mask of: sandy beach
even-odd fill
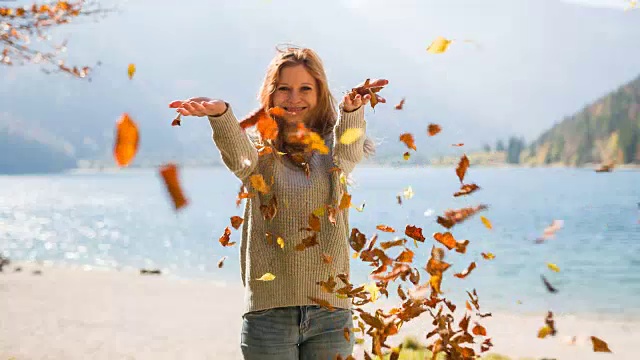
[[[209,281],[177,279],[169,275],[155,276],[141,276],[138,271],[115,271],[20,264],[22,271],[14,273],[15,263],[0,273],[0,360],[53,359],[242,359],[239,347],[241,319],[242,289],[239,285],[226,285]],[[559,336],[539,339],[535,336],[543,323],[545,314],[500,314],[494,312],[493,317],[484,319],[483,323],[496,346],[489,352],[507,355],[515,359],[639,359],[636,346],[640,335],[640,322],[631,319],[619,320],[588,318],[560,315],[555,318]],[[421,338],[430,321],[426,315],[400,329],[402,335],[414,335]],[[608,342],[613,354],[593,353],[589,339],[591,334]],[[568,345],[568,339],[576,335],[576,344]],[[356,346],[356,355],[361,359],[362,347]],[[41,269],[42,275],[33,275],[33,269]]]

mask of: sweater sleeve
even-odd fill
[[[333,153],[334,159],[334,163],[346,174],[350,173],[358,163],[362,160],[364,153],[364,146],[366,127],[366,122],[364,118],[364,106],[363,106],[352,112],[346,112],[341,109],[339,118],[334,131],[335,136],[334,141],[334,149]],[[362,136],[354,142],[350,144],[341,144],[339,140],[343,133],[349,128],[358,128],[362,129]]]
[[[237,176],[240,180],[244,181],[248,176],[252,174],[257,165],[258,159],[258,153],[248,136],[240,126],[229,104],[227,110],[219,116],[208,116],[209,121],[213,132],[213,140],[220,152],[223,161],[227,168]]]

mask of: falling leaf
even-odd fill
[[[434,54],[440,54],[445,52],[452,41],[445,38],[441,36],[438,36],[427,48],[427,52]]]
[[[479,217],[486,228],[491,230],[492,229],[492,225],[490,221],[490,220],[483,216]]]
[[[218,268],[222,268],[224,264],[224,262],[227,258],[227,256],[223,256],[218,262],[217,266]]]
[[[591,336],[590,338],[592,342],[594,352],[607,352],[612,353],[612,351],[608,348],[608,344],[604,341],[594,336]]]
[[[402,110],[405,102],[405,98],[402,98],[400,102],[396,105],[395,104],[395,109],[398,110]]]
[[[456,173],[459,179],[461,184],[462,184],[467,170],[469,166],[469,160],[466,155],[464,153],[460,160],[456,169]]]
[[[407,248],[394,260],[397,262],[411,263],[413,261],[414,253],[414,252]]]
[[[139,140],[139,132],[136,124],[127,113],[124,113],[117,122],[116,126],[116,130],[114,150],[114,155],[116,162],[120,167],[124,167],[128,166],[135,156],[138,150]]]
[[[259,208],[263,216],[264,221],[265,220],[270,220],[274,218],[277,213],[277,200],[275,195],[274,194],[266,205],[262,204]]]
[[[539,338],[544,338],[550,334],[551,332],[551,328],[548,326],[546,325],[539,329],[537,336]]]
[[[538,244],[542,243],[547,240],[554,238],[557,231],[563,227],[564,221],[562,220],[553,220],[551,224],[544,229],[543,234],[542,236],[537,238],[535,242]]]
[[[237,230],[243,222],[243,218],[242,218],[238,216],[232,216],[230,219],[232,227]]]
[[[332,259],[333,260],[331,256],[325,253],[322,254],[322,259],[325,264],[327,264],[332,263]]]
[[[405,143],[406,146],[411,149],[415,151],[417,150],[415,145],[415,141],[413,135],[410,133],[403,133],[405,134],[401,134],[399,138],[401,142]]]
[[[230,231],[229,227],[226,227],[223,234],[219,239],[220,244],[224,247],[234,246],[235,242],[230,242],[231,229]]]
[[[438,124],[434,124],[432,123],[430,124],[429,124],[427,129],[429,137],[430,136],[434,136],[440,132],[441,132],[441,128]]]
[[[469,240],[465,240],[460,242],[456,241],[452,234],[449,232],[444,233],[434,233],[433,238],[448,248],[449,250],[456,249],[455,251],[463,254],[466,252],[466,248],[469,243]]]
[[[403,159],[405,160],[409,160],[410,158],[410,154],[409,152],[405,152],[403,155]]]
[[[379,297],[380,292],[378,286],[377,288],[376,282],[372,281],[364,286],[364,291],[368,292],[370,294],[370,298],[371,302],[375,302]]]
[[[481,325],[476,323],[476,324],[472,330],[472,332],[474,335],[478,335],[485,336],[487,335],[486,329],[482,326]]]
[[[474,262],[472,262],[465,270],[460,273],[458,273],[454,274],[455,277],[460,278],[462,279],[467,277],[472,271],[472,270],[476,268],[476,263]]]
[[[425,237],[422,234],[422,228],[416,227],[411,225],[407,225],[405,231],[405,235],[406,235],[413,239],[418,241],[423,242],[425,241]]]
[[[282,249],[284,249],[285,243],[284,244],[284,240],[283,238],[278,236],[276,242],[281,248]]]
[[[271,274],[272,273],[267,272],[259,278],[255,279],[257,280],[264,281],[271,281],[275,279],[275,275]]]
[[[364,132],[362,128],[349,128],[344,131],[340,138],[339,142],[342,144],[347,145],[351,144],[355,142],[362,136]]]
[[[552,263],[547,263],[547,267],[551,270],[555,272],[560,272],[560,269],[556,264]]]
[[[176,117],[172,121],[171,126],[181,126],[181,115],[179,112]]]
[[[350,336],[351,332],[349,328],[347,327],[346,326],[343,330],[343,335],[347,342],[350,342]]]
[[[351,234],[349,239],[349,243],[353,250],[357,252],[360,252],[363,248],[366,242],[366,238],[364,234],[363,234],[356,228],[352,228]]]
[[[380,230],[384,232],[388,232],[392,233],[395,232],[395,229],[386,225],[381,224],[376,226],[376,229]]]
[[[411,199],[414,195],[411,185],[403,190],[403,197],[406,199]]]
[[[460,197],[458,196],[468,195],[480,189],[480,187],[473,183],[471,184],[463,184],[458,192],[454,193],[453,197]]]
[[[455,144],[451,144],[451,146],[456,147],[460,147],[464,146],[464,143],[457,143]]]
[[[298,251],[303,251],[308,248],[315,246],[319,244],[317,240],[317,233],[315,232],[310,235],[304,238],[301,243],[300,243],[295,246],[295,250]]]
[[[128,65],[128,69],[127,70],[129,79],[132,79],[135,73],[136,69],[136,68],[135,64],[132,63]]]
[[[184,195],[179,183],[178,174],[178,167],[174,164],[170,163],[164,165],[160,167],[160,173],[164,181],[167,190],[170,196],[173,201],[174,205],[176,211],[188,205],[189,201]]]
[[[553,287],[547,279],[542,275],[541,274],[541,278],[547,290],[551,293],[556,293],[559,291],[554,287]]]
[[[314,303],[326,308],[331,311],[335,310],[334,309],[334,308],[328,301],[314,297],[307,296],[309,297],[306,297]]]
[[[339,206],[338,205],[339,210],[343,210],[349,208],[351,203],[351,195],[345,192],[341,198]]]
[[[260,174],[256,174],[249,177],[251,185],[257,190],[263,194],[267,194],[270,190],[269,186],[266,183],[262,175]]]
[[[495,255],[491,253],[483,253],[485,252],[481,253],[481,255],[484,259],[489,260],[491,260],[495,258]]]
[[[320,219],[319,217],[313,214],[310,214],[309,217],[308,221],[309,225],[309,230],[317,232],[319,232],[321,228],[321,224]]]

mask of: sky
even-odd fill
[[[315,49],[323,59],[334,95],[339,95],[367,78],[387,78],[391,83],[382,93],[391,104],[367,111],[369,130],[375,137],[395,144],[397,135],[405,131],[422,132],[431,121],[443,125],[442,143],[494,144],[496,139],[518,134],[531,141],[555,123],[640,75],[640,9],[625,11],[625,0],[332,0],[311,2],[291,0],[206,1],[202,0],[116,0],[118,11],[102,19],[86,19],[53,32],[54,39],[68,39],[67,63],[93,64],[98,60],[103,64],[95,69],[91,83],[71,79],[63,75],[43,75],[36,66],[0,67],[0,122],[15,119],[63,134],[83,133],[85,145],[102,141],[109,143],[116,117],[125,110],[134,113],[147,133],[187,145],[211,136],[201,127],[184,127],[177,136],[165,125],[174,115],[165,105],[171,100],[199,96],[219,97],[231,103],[236,115],[243,116],[257,106],[256,94],[277,43],[289,42]],[[446,54],[427,54],[426,48],[438,35],[454,40]],[[135,63],[138,70],[132,81],[125,76],[128,63]],[[393,111],[393,105],[406,96],[404,112]]]

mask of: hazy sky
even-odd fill
[[[149,131],[156,126],[167,127],[159,119],[173,116],[165,106],[171,99],[195,96],[220,97],[230,102],[240,117],[257,106],[256,93],[276,43],[290,42],[314,48],[324,60],[334,94],[338,95],[368,77],[390,79],[390,85],[383,92],[392,104],[407,97],[404,113],[394,111],[392,106],[380,107],[370,114],[371,131],[379,137],[403,131],[424,131],[428,122],[436,122],[451,130],[447,139],[443,130],[443,142],[494,143],[496,138],[518,133],[530,140],[565,116],[572,114],[597,98],[640,75],[640,10],[624,11],[627,2],[620,0],[338,0],[316,1],[284,0],[207,1],[203,0],[129,0],[116,2],[121,10],[97,22],[88,20],[63,28],[55,34],[56,38],[69,38],[69,61],[92,64],[99,60],[104,64],[95,71],[92,84],[74,80],[61,75],[45,76],[33,66],[18,68],[0,67],[0,103],[5,115],[42,123],[57,121],[62,117],[70,124],[104,121],[104,134],[111,134],[114,118],[125,109],[138,114]],[[447,53],[440,55],[427,54],[425,48],[439,35],[455,40]],[[126,78],[126,67],[131,61],[139,70],[132,82]],[[190,141],[190,130],[184,130],[182,141]],[[33,107],[35,99],[42,106]]]

